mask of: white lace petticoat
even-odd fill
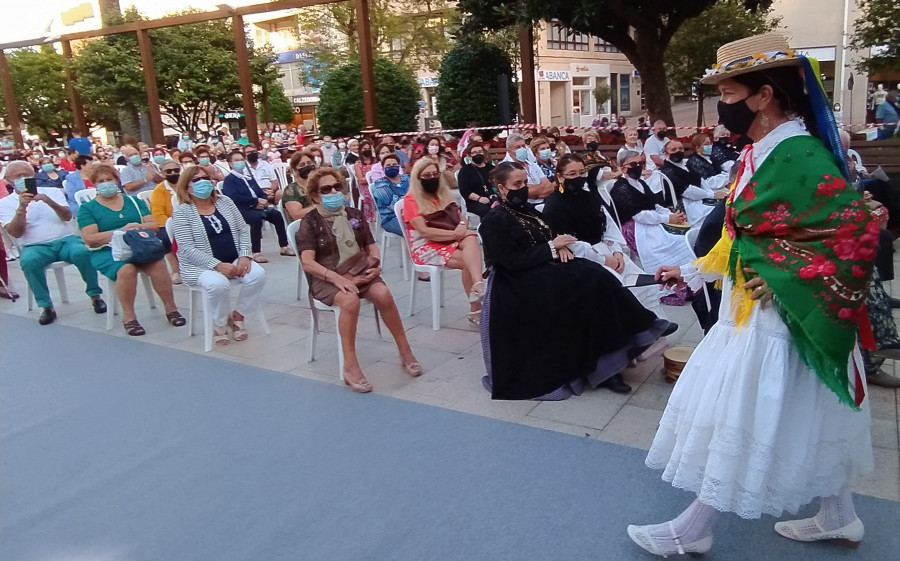
[[[793,513],[817,497],[835,495],[855,477],[873,471],[868,400],[858,412],[843,404],[800,359],[787,329],[770,303],[765,309],[756,304],[747,324],[738,329],[729,314],[730,286],[726,279],[719,320],[692,355],[673,390],[645,464],[663,471],[662,478],[677,488],[696,493],[703,504],[747,518],[757,518],[764,514],[779,516],[784,510]]]

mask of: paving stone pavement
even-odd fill
[[[484,372],[479,333],[466,320],[467,305],[458,271],[446,272],[446,301],[442,313],[442,330],[432,329],[429,285],[419,284],[412,317],[405,317],[409,303],[409,281],[403,280],[399,248],[395,240],[384,259],[384,277],[399,307],[412,347],[426,372],[420,379],[406,375],[386,327],[381,340],[376,332],[372,305],[363,305],[357,343],[360,362],[376,393],[464,412],[648,450],[672,387],[662,379],[662,358],[654,358],[624,372],[625,380],[635,388],[630,395],[620,395],[604,390],[590,391],[562,402],[492,401],[480,383]],[[279,256],[271,235],[262,244],[271,262],[264,265],[269,275],[263,297],[264,311],[272,333],[266,336],[255,319],[248,317],[249,341],[212,349],[207,355],[332,384],[339,384],[333,314],[320,312],[320,328],[314,362],[307,362],[310,333],[310,313],[306,300],[297,301],[297,259]],[[856,492],[900,502],[900,392],[873,386],[870,390],[876,467],[875,476],[856,482]],[[107,333],[111,337],[127,337],[118,320],[113,331],[105,331],[106,317],[93,314],[75,267],[65,268],[70,304],[60,303],[53,274],[49,282],[61,325]],[[171,328],[160,309],[151,311],[143,291],[139,291],[136,306],[138,317],[148,333],[140,341],[204,355],[202,335],[189,336],[187,328]],[[670,320],[679,323],[679,330],[669,338],[669,344],[695,346],[703,334],[690,306],[665,308]],[[0,300],[0,312],[27,316],[37,320],[39,310],[27,312],[26,285],[17,261],[9,262],[12,281],[22,296],[16,303]],[[188,289],[176,284],[175,293],[180,310],[187,316]],[[885,286],[890,293],[900,294],[900,278]],[[883,369],[894,375],[893,361],[887,361]],[[15,334],[6,334],[5,344],[14,344]],[[900,258],[894,260],[900,272]]]

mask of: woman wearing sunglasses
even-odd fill
[[[258,300],[266,281],[266,271],[251,259],[250,229],[236,205],[226,196],[220,196],[214,187],[209,175],[202,166],[194,166],[182,171],[174,189],[178,204],[171,217],[182,281],[189,286],[199,286],[208,293],[213,317],[214,341],[217,346],[229,345],[229,330],[232,340],[243,341],[249,337],[244,323],[245,314],[257,309]],[[233,278],[241,284],[237,307],[230,309],[230,282]]]
[[[303,219],[296,235],[297,247],[303,267],[309,280],[310,296],[330,306],[337,306],[341,311],[338,327],[342,345],[344,364],[343,378],[346,385],[358,393],[370,393],[373,388],[362,371],[356,353],[355,342],[361,299],[365,298],[373,303],[395,340],[404,370],[413,377],[421,376],[423,371],[411,349],[393,296],[381,277],[380,254],[371,231],[361,211],[345,205],[343,177],[339,171],[329,168],[320,168],[308,176],[305,191],[315,207]]]

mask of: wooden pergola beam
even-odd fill
[[[18,107],[15,98],[11,75],[9,68],[7,59],[4,52],[0,49],[0,82],[2,82],[2,86],[9,127],[12,129],[15,146],[20,149],[24,149],[24,140],[21,129],[20,117]]]
[[[83,104],[79,93],[74,83],[75,79],[74,71],[72,68],[73,53],[71,47],[71,43],[67,40],[61,42],[63,54],[66,61],[65,66],[66,84],[76,128],[83,137],[89,137],[90,133],[84,113]]]

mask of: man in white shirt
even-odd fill
[[[503,161],[514,162],[523,166],[527,174],[527,179],[529,194],[529,201],[539,212],[543,207],[543,199],[553,192],[554,187],[538,165],[530,160],[531,150],[527,147],[524,135],[513,133],[506,139],[507,155]]]
[[[322,157],[323,163],[327,166],[331,166],[332,164],[334,154],[336,150],[332,137],[326,134],[322,139],[322,144],[321,142],[320,148],[322,152]]]
[[[90,253],[80,237],[74,233],[68,222],[72,219],[72,213],[66,201],[64,192],[57,188],[39,188],[36,195],[25,190],[25,178],[34,178],[34,169],[24,161],[13,161],[7,169],[6,178],[15,188],[14,192],[0,201],[0,222],[10,235],[18,239],[21,245],[21,267],[38,305],[43,309],[38,321],[42,326],[52,323],[57,317],[48,288],[45,268],[53,262],[62,261],[74,264],[78,269],[86,285],[86,292],[91,298],[94,311],[99,314],[107,312],[107,306],[101,297],[102,291],[98,283],[97,272],[91,264]]]
[[[254,145],[250,144],[245,148],[244,153],[247,163],[246,172],[247,178],[253,178],[261,189],[271,198],[281,187],[273,167],[265,158],[262,158]]]
[[[644,154],[646,158],[646,169],[650,171],[654,171],[661,167],[665,159],[665,145],[668,140],[666,133],[667,127],[665,121],[657,119],[654,123],[651,136],[644,141]]]

